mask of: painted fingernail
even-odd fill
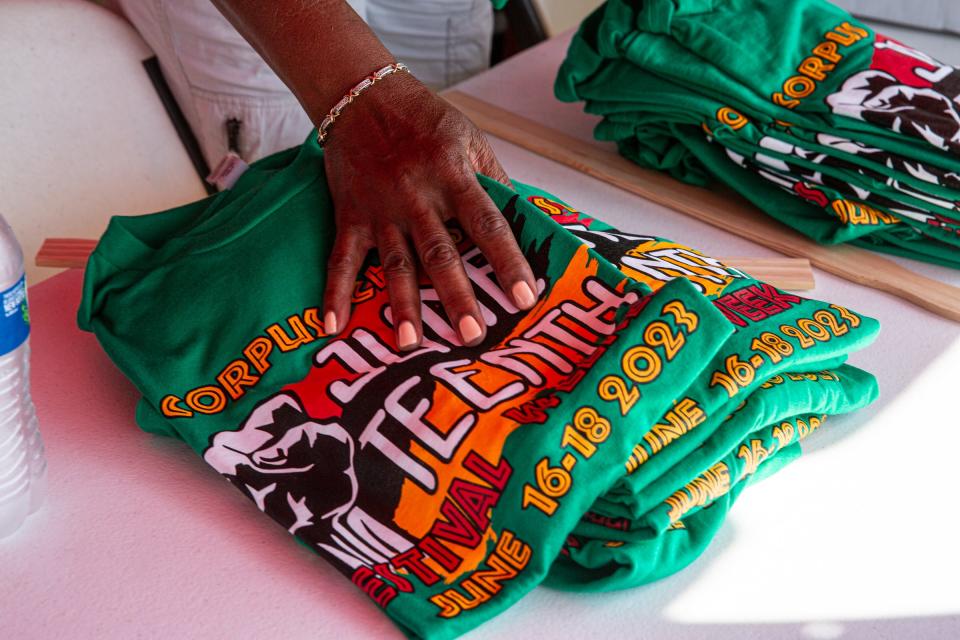
[[[336,334],[338,330],[336,314],[332,311],[327,311],[324,317],[324,327],[328,335]]]
[[[536,302],[536,298],[530,286],[525,282],[519,280],[512,288],[512,294],[516,305],[522,309],[530,309]]]
[[[469,315],[465,315],[459,322],[459,330],[462,342],[466,345],[476,342],[482,336],[482,330],[479,324],[475,318]]]
[[[401,350],[406,350],[415,347],[417,343],[417,334],[413,324],[409,321],[402,321],[398,327],[397,336],[398,345]]]

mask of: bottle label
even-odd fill
[[[0,293],[0,302],[2,302],[2,314],[0,314],[0,355],[4,355],[13,351],[21,345],[29,335],[30,323],[26,293],[25,275],[18,282],[8,289]]]

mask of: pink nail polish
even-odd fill
[[[398,347],[402,350],[407,350],[416,346],[417,342],[417,333],[411,321],[402,321],[399,326],[397,332]]]
[[[324,327],[327,334],[330,335],[336,334],[338,330],[336,314],[332,311],[327,311],[324,317]]]
[[[466,345],[474,343],[481,337],[483,332],[481,327],[475,318],[469,315],[462,317],[459,323],[459,330],[462,342]]]
[[[537,299],[529,285],[525,282],[519,280],[512,288],[512,294],[516,305],[522,309],[528,309],[535,305]]]

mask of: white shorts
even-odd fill
[[[226,122],[231,119],[240,120],[239,153],[248,162],[301,143],[313,125],[293,95],[209,0],[119,0],[124,13],[158,57],[164,75],[194,133],[208,164],[213,168],[228,151]],[[421,81],[438,90],[486,69],[489,64],[493,24],[491,0],[349,0],[397,59],[406,63]]]

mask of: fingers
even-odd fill
[[[349,319],[351,301],[357,276],[367,253],[373,244],[368,232],[360,227],[348,226],[337,231],[336,238],[327,264],[327,278],[324,297],[324,327],[327,333],[333,336],[345,327]]]
[[[478,130],[476,130],[471,141],[469,157],[473,168],[475,172],[480,173],[496,180],[509,187],[514,188],[506,172],[499,162],[483,133]]]
[[[398,348],[402,351],[408,351],[420,346],[421,336],[420,297],[415,263],[406,238],[398,226],[388,223],[378,233],[377,241],[381,262],[385,275]]]
[[[447,229],[440,220],[439,216],[432,212],[425,212],[416,218],[410,229],[421,265],[431,280],[441,302],[445,309],[463,344],[473,346],[480,343],[486,335],[486,327],[479,309],[472,286],[464,271],[459,253]]]
[[[461,191],[453,205],[458,218],[471,238],[492,266],[502,290],[510,296],[516,307],[526,310],[534,306],[537,300],[535,279],[527,261],[520,249],[508,222],[474,178],[469,176],[470,185]]]
[[[474,178],[470,176],[457,191],[452,207],[466,231],[481,250],[493,268],[502,290],[510,295],[515,305],[521,309],[530,309],[536,302],[536,283],[528,263],[520,250],[509,224]],[[512,183],[497,159],[485,136],[475,128],[470,141],[468,156],[473,170],[496,180],[512,188]]]

